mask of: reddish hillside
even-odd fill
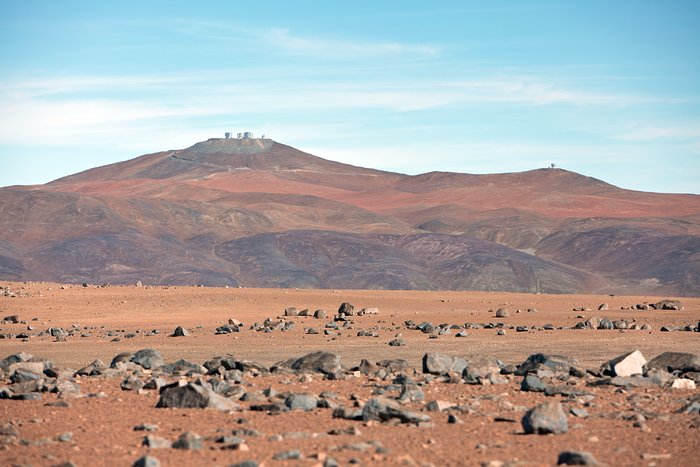
[[[156,283],[190,283],[322,287],[486,289],[561,292],[625,291],[700,294],[697,235],[700,231],[700,196],[626,191],[593,178],[558,169],[542,169],[519,173],[479,175],[435,172],[412,176],[367,169],[325,160],[268,139],[211,139],[186,149],[160,152],[89,170],[41,186],[0,188],[0,278],[127,283],[138,280]]]

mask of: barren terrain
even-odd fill
[[[0,296],[0,318],[17,314],[23,323],[0,325],[0,357],[22,352],[51,361],[59,369],[73,368],[59,377],[77,382],[83,397],[66,397],[46,392],[37,400],[0,400],[0,417],[5,442],[0,453],[2,465],[54,465],[71,460],[75,465],[130,465],[147,453],[166,465],[228,465],[248,459],[266,465],[299,465],[347,463],[390,465],[554,465],[561,451],[586,451],[606,465],[695,465],[700,439],[698,413],[676,413],[698,398],[698,390],[626,383],[597,385],[603,375],[555,376],[570,391],[552,396],[520,390],[523,378],[507,372],[474,382],[460,375],[429,375],[422,372],[422,357],[430,351],[471,361],[494,356],[505,365],[521,365],[532,353],[558,354],[576,358],[577,366],[597,373],[604,362],[637,349],[649,360],[666,351],[700,354],[700,332],[694,332],[700,318],[700,298],[682,298],[683,310],[629,309],[634,306],[674,297],[653,296],[561,295],[472,292],[369,291],[177,287],[78,286],[44,283],[4,283]],[[343,369],[330,380],[321,373],[243,371],[240,387],[252,397],[239,399],[235,410],[156,408],[160,391],[119,389],[128,372],[72,377],[73,372],[100,358],[108,367],[114,356],[147,348],[156,349],[167,363],[182,359],[200,365],[216,356],[256,362],[261,368],[321,350],[339,355]],[[275,405],[275,393],[310,394],[351,410],[380,395],[401,401],[401,407],[431,420],[405,423],[345,419],[333,409],[251,411],[256,401]],[[561,401],[567,412],[569,428],[564,434],[524,434],[521,422],[524,411],[546,401]],[[189,430],[203,437],[203,449],[150,448],[143,446],[143,437],[149,434],[173,441]],[[364,358],[372,365],[383,360],[406,360],[408,366],[395,372],[353,371]],[[624,320],[628,329],[571,329],[592,317]],[[355,310],[377,308],[378,314],[352,315],[336,322],[333,318],[342,302],[353,303]],[[287,307],[327,311],[327,317],[284,316]],[[215,335],[215,330],[233,318],[243,323],[237,332]],[[453,405],[442,411],[430,411],[429,402],[438,400]],[[273,460],[277,456],[291,450],[299,450],[300,459]],[[436,325],[432,332],[423,332],[405,321]],[[135,425],[157,424],[156,432],[134,431]],[[398,397],[410,388],[419,388],[421,397]],[[177,325],[188,330],[187,337],[170,337]],[[64,337],[49,336],[48,328],[62,328]],[[444,323],[456,326],[441,335],[436,326]],[[140,369],[135,374],[146,381],[153,370]],[[498,308],[508,310],[509,317],[495,318]],[[166,374],[168,383],[185,377]],[[280,331],[285,322],[295,322],[291,329]],[[389,346],[394,339],[403,339],[403,345]],[[268,333],[261,324],[270,317]],[[339,329],[327,328],[328,323],[340,324]],[[362,330],[377,336],[357,336]],[[460,423],[447,423],[451,415]],[[223,434],[231,439],[215,442]],[[274,388],[263,397],[259,391]],[[608,310],[596,310],[605,302]]]
[[[222,286],[381,289],[465,290],[558,293],[666,294],[692,296],[700,294],[700,265],[696,256],[700,248],[700,197],[696,195],[651,193],[625,190],[590,177],[560,169],[538,169],[525,172],[483,175],[433,172],[413,176],[358,167],[327,160],[268,139],[211,139],[184,149],[156,153],[72,175],[44,185],[0,187],[0,279],[126,284],[136,283]]]

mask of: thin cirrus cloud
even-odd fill
[[[614,138],[623,141],[633,141],[670,140],[685,140],[692,139],[697,140],[700,136],[700,123],[696,122],[691,124],[683,124],[675,126],[649,125],[638,126],[628,131],[615,135]]]
[[[290,28],[279,27],[255,28],[233,23],[209,21],[196,21],[180,19],[171,23],[171,27],[179,33],[206,39],[229,42],[233,44],[248,45],[262,46],[288,53],[326,59],[333,58],[339,58],[343,60],[372,57],[409,55],[431,57],[441,53],[441,48],[431,45],[406,43],[395,41],[372,41],[346,40],[328,37],[295,34]]]

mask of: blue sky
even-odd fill
[[[319,2],[153,1],[0,1],[0,185],[41,183],[84,169],[157,151],[185,147],[228,131],[253,131],[322,157],[359,165],[413,174],[436,170],[481,173],[523,171],[552,163],[627,188],[649,191],[700,193],[700,1],[447,1]]]

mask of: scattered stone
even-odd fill
[[[674,380],[671,386],[673,390],[674,389],[687,390],[692,390],[696,389],[696,384],[694,380],[683,378],[679,378]]]
[[[507,309],[503,308],[500,308],[496,311],[495,316],[497,318],[505,318],[510,317],[510,314]]]
[[[451,372],[460,373],[467,367],[467,363],[464,359],[451,357],[442,353],[434,352],[428,352],[424,354],[422,361],[422,367],[423,373],[427,373],[437,375],[442,375]]]
[[[319,399],[315,395],[309,394],[296,394],[292,393],[286,398],[285,403],[287,407],[291,410],[297,410],[310,411],[316,408],[318,404]]]
[[[406,344],[405,340],[401,338],[397,338],[392,340],[387,344],[390,346],[398,347],[399,346],[405,346]]]
[[[325,310],[319,309],[314,311],[313,317],[316,319],[326,319],[327,317],[327,313]]]
[[[387,421],[391,419],[397,419],[403,423],[417,424],[423,422],[430,422],[429,416],[402,409],[397,401],[381,397],[376,397],[368,400],[365,404],[362,410],[362,420],[367,421],[373,420],[380,421]]]
[[[568,422],[566,414],[561,403],[554,401],[550,401],[539,405],[527,411],[522,419],[522,425],[526,434],[547,434],[551,433],[556,434],[566,433],[568,430]]]
[[[660,369],[672,373],[676,371],[681,373],[690,372],[700,372],[700,356],[691,353],[675,352],[664,352],[651,360],[646,364],[647,369]]]
[[[72,440],[73,438],[73,433],[71,432],[66,432],[57,436],[57,440],[60,442],[68,442]]]
[[[203,448],[203,441],[202,437],[195,433],[187,431],[189,432],[182,433],[178,438],[172,445],[172,448],[176,449],[191,450],[197,450]]]
[[[169,440],[153,435],[146,435],[143,440],[143,445],[150,448],[154,449],[171,448],[172,444]]]
[[[301,459],[302,456],[300,451],[298,450],[287,450],[289,451],[285,451],[277,453],[273,456],[273,460],[297,460]]]
[[[177,326],[174,331],[172,335],[172,337],[184,337],[189,336],[189,332],[181,326]]]
[[[147,455],[140,458],[134,462],[133,467],[160,467],[160,463],[157,458]]]
[[[540,369],[544,369],[555,372],[569,373],[573,367],[579,366],[575,360],[566,356],[556,355],[539,354],[530,355],[526,361],[519,365],[515,374],[519,376],[523,376],[529,373],[535,373]]]
[[[650,305],[650,306],[656,310],[671,310],[680,311],[684,309],[684,308],[680,300],[675,300],[665,299]]]
[[[163,365],[164,361],[162,357],[158,351],[153,349],[142,349],[137,352],[131,357],[130,361],[137,364],[146,369],[154,369],[159,367]]]
[[[287,360],[277,364],[272,368],[288,368],[293,370],[302,371],[318,372],[330,375],[335,375],[341,370],[340,361],[340,356],[328,352],[318,351],[303,356],[299,358]]]
[[[140,424],[135,426],[133,429],[135,431],[145,431],[150,432],[157,431],[158,429],[158,425],[153,424],[149,424],[143,423],[145,424]]]
[[[557,465],[574,465],[595,466],[600,465],[595,458],[591,453],[583,451],[563,451],[558,456]]]
[[[209,408],[222,411],[235,410],[240,409],[239,405],[229,399],[221,396],[210,389],[195,384],[189,383],[183,386],[171,385],[162,388],[159,401],[155,407],[162,408]]]
[[[521,384],[520,390],[528,392],[543,392],[547,389],[547,385],[539,378],[531,374],[526,375]]]
[[[643,367],[647,362],[643,355],[639,350],[635,350],[635,351],[619,356],[603,364],[601,368],[601,373],[608,376],[614,376],[625,377],[643,373]]]

